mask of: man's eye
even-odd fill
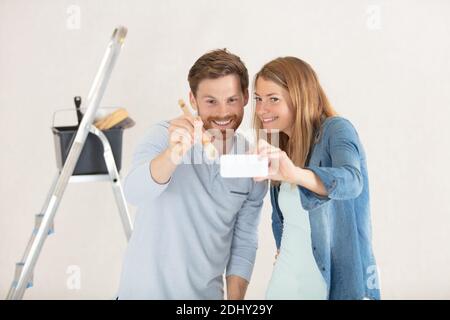
[[[214,100],[208,100],[207,103],[212,104],[216,103],[215,102]]]

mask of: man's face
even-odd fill
[[[240,81],[238,76],[233,74],[215,79],[205,79],[200,82],[195,96],[191,91],[190,96],[191,105],[196,109],[204,124],[206,130],[214,129],[218,130],[222,133],[221,137],[216,135],[216,138],[228,138],[227,131],[232,134],[239,126],[243,118],[244,108],[248,101],[248,92],[243,93],[240,86]]]

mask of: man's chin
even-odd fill
[[[224,128],[214,128],[214,127],[209,130],[209,132],[217,139],[226,139],[231,137],[234,136],[235,132],[236,132],[236,128],[232,127],[223,129]]]

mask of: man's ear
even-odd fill
[[[195,111],[198,111],[198,108],[196,100],[194,95],[191,90],[189,93],[189,96],[190,104]]]
[[[248,104],[249,96],[249,92],[247,89],[244,93],[244,107]]]

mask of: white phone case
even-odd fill
[[[240,177],[244,178],[251,177],[264,177],[268,175],[268,158],[259,158],[259,155],[252,155],[242,154],[240,155],[222,155],[220,158],[220,173],[222,177],[227,178],[233,178]]]

